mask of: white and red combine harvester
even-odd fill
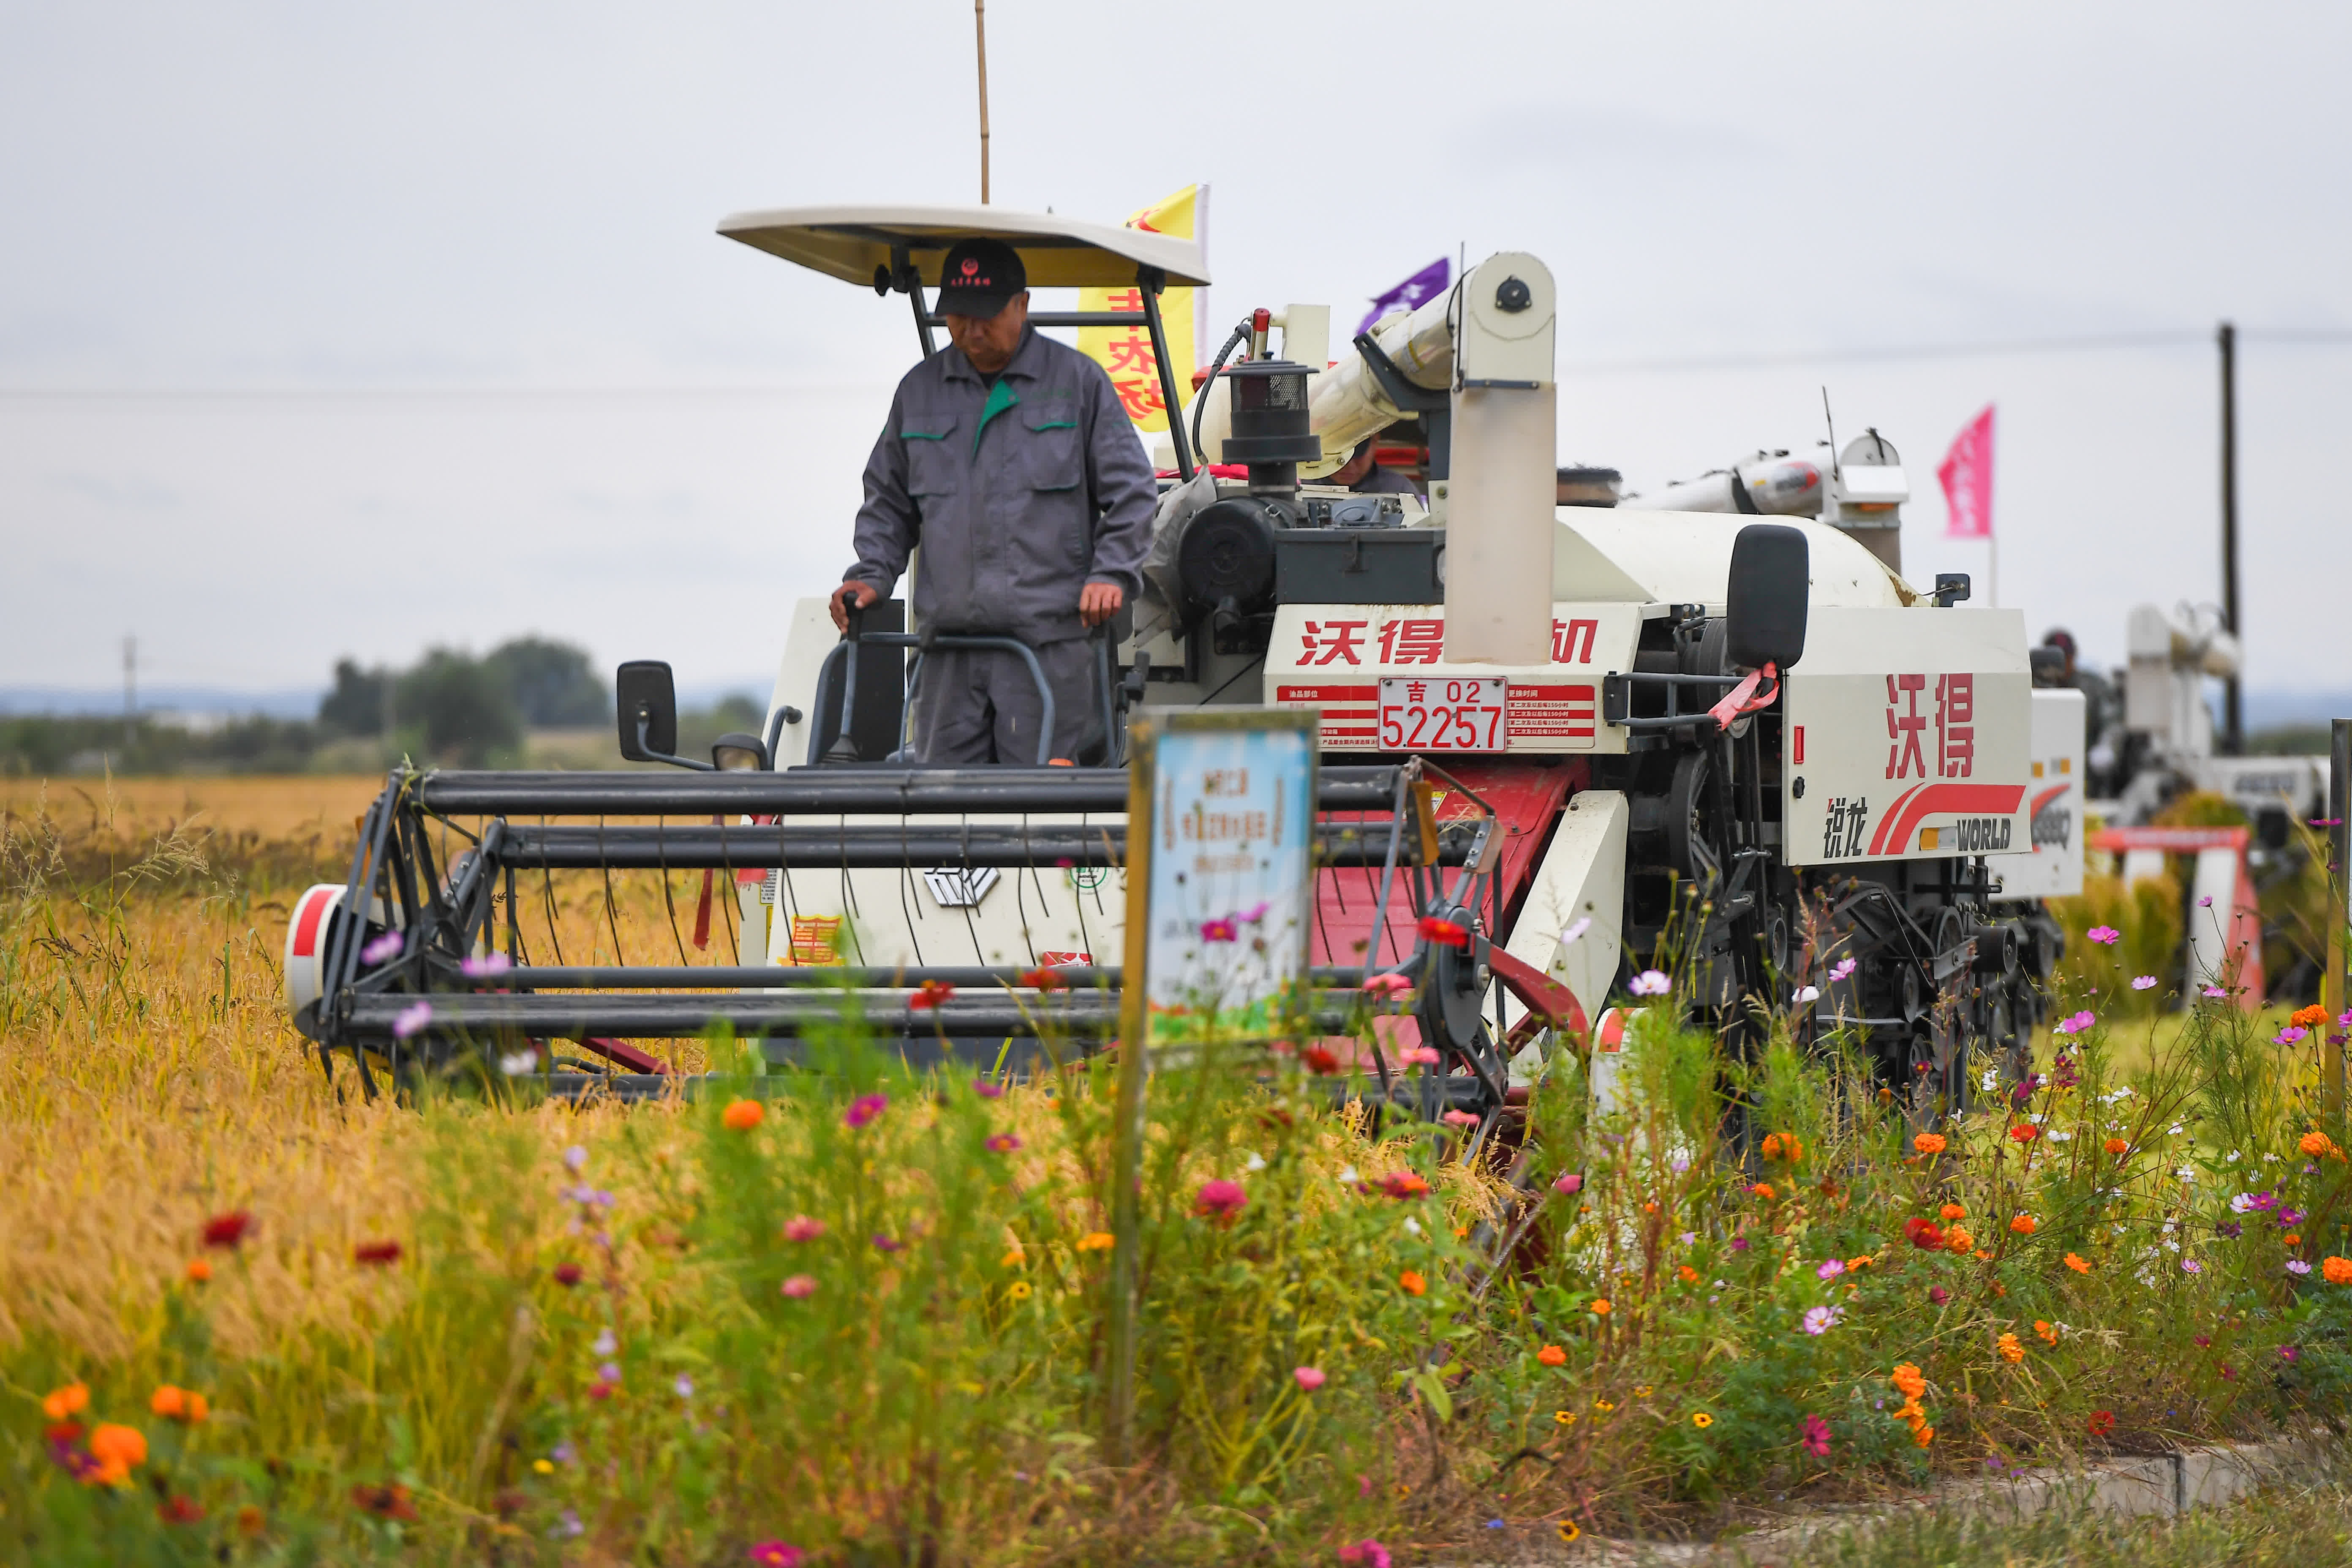
[[[1608,1050],[1588,1027],[1641,970],[1663,967],[1738,1048],[1757,1031],[1756,1006],[1798,1010],[1799,1029],[1850,1026],[1924,1113],[1966,1102],[1971,1049],[2010,1054],[2025,1036],[2056,941],[2035,899],[2064,890],[2063,866],[2024,898],[2003,885],[2057,864],[2035,850],[2047,769],[2021,616],[1960,605],[1964,583],[1923,597],[1846,527],[1885,526],[1904,485],[1889,447],[1849,451],[1816,486],[1827,518],[1555,506],[1554,281],[1537,258],[1501,253],[1412,315],[1393,315],[1331,357],[1324,308],[1255,312],[1170,440],[1170,466],[1143,602],[1098,641],[1108,752],[1066,765],[942,771],[904,762],[905,694],[925,649],[953,644],[878,605],[843,639],[815,597],[793,610],[764,735],[729,737],[711,764],[677,757],[668,668],[629,664],[619,677],[623,753],[689,773],[398,774],[369,816],[348,883],[313,890],[289,935],[289,998],[310,1037],[372,1066],[432,1065],[517,1042],[581,1041],[563,1087],[644,1088],[642,1042],[726,1022],[790,1062],[801,1031],[837,1016],[842,984],[914,1053],[1025,1054],[1038,1034],[1099,1039],[1111,1031],[1123,942],[1126,721],[1135,711],[1213,704],[1308,709],[1319,714],[1323,865],[1310,942],[1325,1027],[1360,1023],[1370,976],[1408,975],[1415,1000],[1377,1039],[1436,1047],[1448,1067],[1443,1100],[1490,1114],[1559,1043]],[[1129,310],[1032,316],[1041,326],[1111,325],[1159,342],[1158,290],[1209,279],[1190,242],[1002,210],[846,207],[743,214],[721,233],[849,282],[908,295],[925,352],[935,343],[923,292],[956,237],[991,234],[1020,248],[1033,284],[1123,289]],[[563,868],[718,869],[738,890],[734,964],[565,967],[528,930],[536,884]],[[1318,487],[1366,437],[1417,419],[1426,497]],[[1471,929],[1468,947],[1431,946],[1419,929],[1433,915]],[[467,835],[456,859],[436,858],[436,837]],[[1226,462],[1201,470],[1196,441]]]

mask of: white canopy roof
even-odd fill
[[[938,207],[843,205],[737,213],[720,221],[718,233],[845,281],[871,286],[877,268],[889,266],[892,247],[905,244],[926,285],[937,286],[943,252],[957,240],[979,236],[1002,239],[1019,252],[1032,287],[1122,287],[1135,283],[1139,264],[1160,268],[1170,286],[1204,286],[1211,280],[1197,243],[1147,231],[992,207]]]

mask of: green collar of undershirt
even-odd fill
[[[973,451],[976,456],[981,438],[989,424],[994,417],[1016,405],[1020,400],[1008,383],[1001,377],[991,388],[979,417],[974,437]]]

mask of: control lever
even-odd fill
[[[846,624],[843,640],[851,646],[845,658],[838,729],[835,739],[821,760],[826,763],[856,763],[862,760],[852,734],[864,609],[852,595],[844,600]]]

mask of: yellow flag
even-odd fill
[[[1143,431],[1165,431],[1169,426],[1162,390],[1147,326],[1139,321],[1127,326],[1078,329],[1077,349],[1103,365],[1132,420]],[[1163,328],[1180,403],[1189,400],[1195,357],[1194,289],[1171,287],[1159,296]],[[1129,216],[1125,226],[1186,239],[1195,239],[1206,187],[1195,184]],[[1082,311],[1140,310],[1140,289],[1133,286],[1119,289],[1081,289],[1077,309]]]

